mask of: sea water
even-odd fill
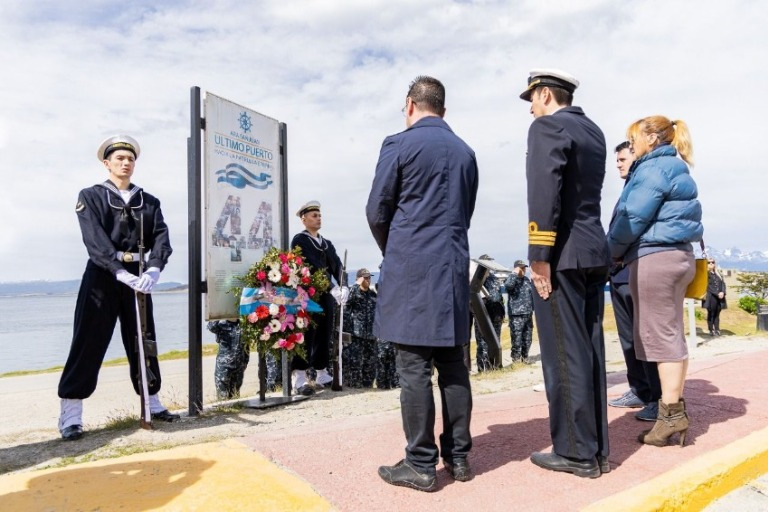
[[[65,364],[71,343],[76,294],[47,295],[0,297],[0,374],[12,371],[45,369]],[[188,292],[166,292],[153,294],[156,334],[159,354],[175,350],[188,350]],[[125,357],[118,320],[105,360]],[[203,327],[203,344],[215,343],[215,337]]]

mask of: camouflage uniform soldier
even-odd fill
[[[527,362],[530,348],[532,342],[533,322],[532,318],[533,310],[533,288],[530,279],[525,276],[526,264],[521,260],[517,260],[513,271],[504,283],[508,296],[507,312],[509,317],[509,323],[512,346],[511,355],[513,362]]]
[[[208,322],[207,327],[216,337],[216,341],[219,345],[216,361],[214,378],[218,399],[228,399],[238,397],[242,386],[244,373],[249,361],[250,347],[246,344],[241,344],[241,329],[237,321],[223,320]]]
[[[501,291],[501,284],[496,275],[490,271],[483,285],[488,294],[482,298],[483,302],[497,336],[500,340],[502,323],[505,317],[503,297]],[[476,360],[478,372],[493,369],[490,360],[488,352],[488,341],[484,339],[476,321],[475,322],[475,336],[477,348],[476,356]],[[489,256],[483,254],[479,259],[492,260]]]
[[[396,353],[395,344],[387,341],[379,340],[377,343],[376,386],[379,389],[393,389],[399,387],[399,376],[396,370]]]
[[[376,375],[377,352],[376,339],[372,333],[377,294],[375,290],[370,287],[371,274],[366,268],[362,268],[357,271],[355,284],[351,288],[344,312],[344,325],[346,330],[352,334],[350,344],[344,347],[342,355],[343,359],[343,381],[346,386],[353,388],[372,388]]]
[[[267,352],[266,357],[266,366],[267,372],[266,379],[267,391],[275,391],[278,384],[282,384],[282,370],[279,358],[275,357],[271,352]]]

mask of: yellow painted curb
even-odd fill
[[[768,428],[745,437],[740,440],[687,462],[676,468],[641,484],[594,503],[582,509],[581,512],[604,512],[608,511],[639,512],[655,511],[660,512],[679,512],[700,511],[716,499],[721,497],[763,474],[768,473]],[[665,455],[679,448],[669,447],[664,449]]]
[[[62,468],[0,476],[0,511],[111,511],[115,510],[211,511],[333,511],[332,505],[316,493],[305,481],[285,471],[241,443],[232,440],[175,448],[74,465]]]

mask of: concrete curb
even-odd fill
[[[699,457],[643,483],[582,508],[581,512],[599,512],[619,510],[626,512],[645,512],[649,511],[680,512],[698,511],[703,509],[713,501],[724,496],[735,489],[768,472],[768,428],[751,434],[737,441]],[[669,446],[663,449],[663,456],[672,456],[678,447]]]

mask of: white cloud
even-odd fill
[[[193,84],[289,124],[289,211],[312,197],[323,202],[325,233],[339,249],[350,248],[350,266],[375,267],[380,259],[362,213],[382,139],[404,127],[400,111],[409,81],[418,74],[436,75],[447,85],[447,121],[477,152],[482,177],[470,239],[473,256],[487,252],[506,264],[525,255],[527,214],[524,175],[525,139],[531,119],[527,104],[518,99],[530,67],[562,67],[583,81],[575,100],[605,131],[609,152],[603,207],[606,221],[620,190],[610,149],[622,140],[627,124],[642,116],[659,113],[688,121],[693,135],[697,164],[694,171],[704,209],[707,244],[715,246],[767,250],[768,238],[759,214],[766,183],[766,164],[759,158],[768,108],[760,99],[768,83],[768,71],[762,64],[768,43],[761,21],[768,10],[761,2],[663,1],[609,2],[449,1],[275,1],[79,2],[76,10],[59,2],[6,1],[0,8],[0,50],[4,71],[0,89],[0,164],[4,185],[0,190],[0,280],[78,278],[86,257],[73,209],[78,190],[105,178],[94,149],[104,137],[121,129],[138,137],[143,149],[135,182],[161,198],[176,250],[163,279],[186,281],[186,140],[189,129],[189,90]],[[292,215],[290,233],[301,229]]]

